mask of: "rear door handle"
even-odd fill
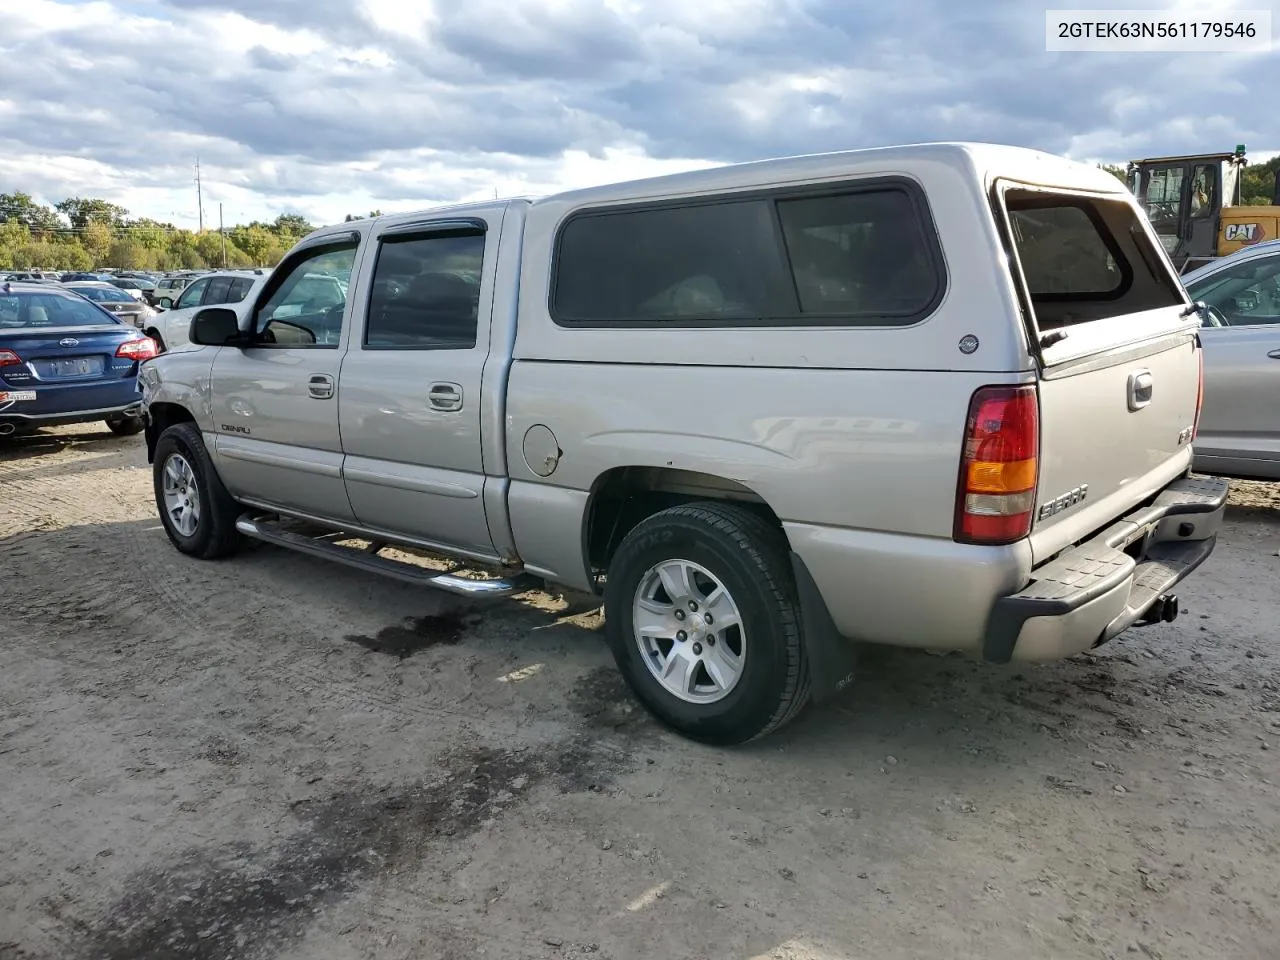
[[[428,391],[428,403],[434,409],[445,411],[456,411],[461,409],[463,404],[463,390],[459,384],[448,382],[437,382],[431,384]]]
[[[1128,406],[1131,411],[1135,411],[1144,407],[1150,403],[1153,395],[1153,378],[1150,370],[1143,370],[1130,374],[1128,381]]]
[[[318,399],[327,399],[332,397],[334,388],[333,378],[329,375],[323,374],[316,374],[310,376],[308,383],[308,390],[310,397]]]
[[[1280,359],[1280,348],[1268,352],[1267,357],[1274,359]]]

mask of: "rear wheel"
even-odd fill
[[[107,420],[106,425],[112,433],[121,436],[128,436],[135,435],[143,431],[145,427],[144,421],[139,417],[129,417],[120,419]]]
[[[693,740],[722,745],[741,743],[764,736],[793,719],[808,701],[809,682],[795,589],[781,532],[746,508],[709,501],[667,509],[643,521],[626,536],[610,563],[605,593],[606,631],[616,663],[633,693],[659,720]]]
[[[155,499],[165,530],[171,541],[181,552],[204,559],[214,559],[230,555],[237,549],[240,537],[234,525],[238,511],[236,503],[227,492],[216,472],[197,427],[191,423],[180,423],[167,428],[158,439],[154,456],[153,481]]]

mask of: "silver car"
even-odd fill
[[[1182,280],[1192,299],[1206,303],[1208,318],[1201,332],[1205,367],[1203,411],[1195,445],[1195,469],[1222,475],[1280,481],[1280,239],[1252,246],[1185,274]]]

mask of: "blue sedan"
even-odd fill
[[[116,435],[138,434],[143,428],[137,378],[140,363],[158,354],[157,343],[97,305],[71,292],[50,285],[12,282],[0,283],[0,438],[41,426],[101,421]]]

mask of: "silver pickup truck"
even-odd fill
[[[141,376],[157,507],[174,546],[198,558],[224,557],[247,536],[475,597],[501,597],[539,582],[601,595],[615,661],[636,697],[663,722],[695,740],[728,745],[764,735],[850,683],[857,642],[964,651],[991,663],[1064,658],[1110,641],[1129,627],[1176,617],[1175,586],[1214,550],[1228,484],[1189,473],[1201,399],[1200,317],[1132,196],[1116,178],[1093,167],[1014,147],[938,143],[757,162],[585,190],[392,215],[320,229],[293,248],[255,298],[194,315],[188,346],[147,362]],[[386,547],[462,560],[483,574],[446,573],[384,555]],[[346,295],[340,303],[307,300],[315,274],[337,277]]]

